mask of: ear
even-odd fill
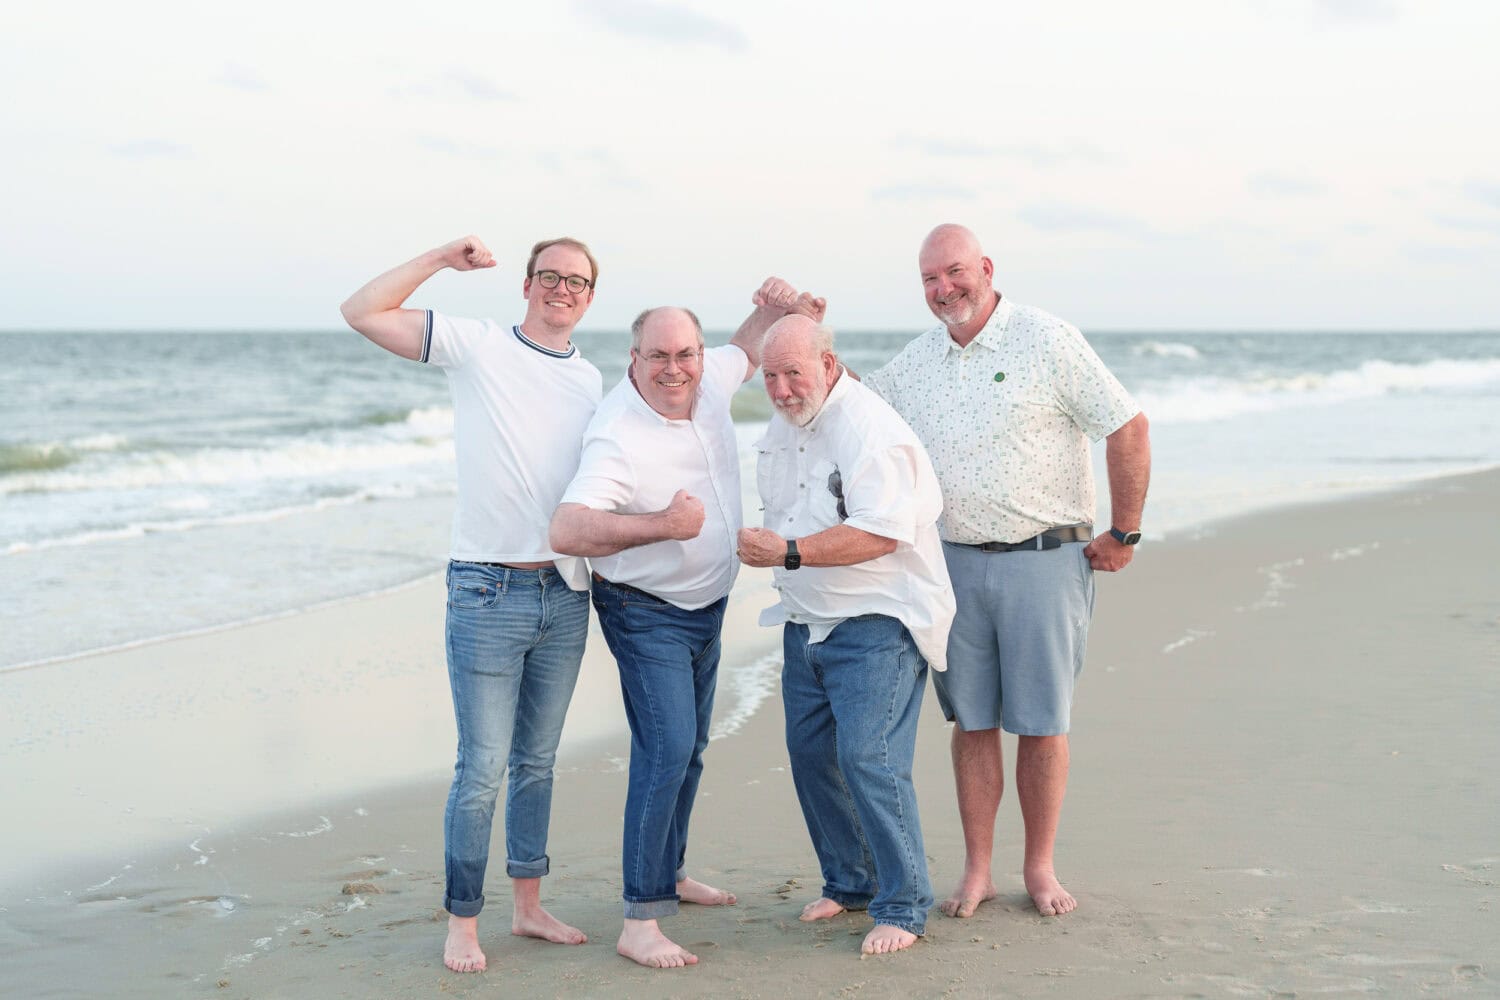
[[[838,370],[839,362],[834,352],[830,351],[826,351],[822,355],[823,372],[825,377],[825,384],[831,384]]]
[[[529,294],[532,288],[532,277],[528,276],[523,283],[523,299],[529,299]]]
[[[986,257],[981,257],[981,268],[988,279],[993,279],[994,271],[994,267],[990,258]]]

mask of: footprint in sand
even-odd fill
[[[1202,639],[1213,637],[1216,633],[1212,630],[1189,628],[1184,636],[1165,645],[1162,650],[1162,654],[1170,654],[1183,647]]]
[[[1211,866],[1206,866],[1203,870],[1217,874],[1240,874],[1268,878],[1283,878],[1288,877],[1290,873],[1277,870],[1266,867],[1240,868],[1223,868]]]

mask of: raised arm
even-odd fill
[[[382,348],[407,359],[420,359],[425,329],[425,311],[402,308],[403,304],[420,285],[446,266],[461,271],[493,267],[496,263],[490,252],[476,236],[467,236],[429,251],[374,278],[348,298],[341,306],[341,314],[351,327]]]
[[[1149,424],[1144,413],[1139,413],[1106,438],[1106,462],[1110,491],[1112,527],[1124,532],[1140,530],[1150,474]],[[1097,534],[1085,549],[1091,565],[1097,571],[1118,571],[1128,565],[1134,555],[1134,547],[1121,544],[1106,530]]]
[[[550,525],[549,542],[554,551],[564,555],[595,557],[613,555],[630,548],[666,540],[687,540],[698,536],[704,521],[704,509],[701,500],[680,489],[663,510],[649,513],[625,514],[595,509],[578,503],[563,503],[556,509]]]
[[[760,363],[761,347],[765,332],[778,320],[789,313],[796,312],[806,315],[821,323],[826,307],[825,300],[813,297],[805,292],[799,295],[795,288],[779,278],[769,277],[752,296],[753,309],[737,330],[730,342],[744,351],[750,361],[745,377],[748,381]]]

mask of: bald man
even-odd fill
[[[926,301],[940,323],[864,381],[903,416],[930,453],[943,491],[942,544],[958,607],[948,647],[949,670],[932,678],[945,717],[954,723],[952,753],[966,854],[963,875],[940,909],[951,917],[967,917],[996,894],[991,868],[995,820],[1004,785],[1000,730],[1018,735],[1016,784],[1025,830],[1024,884],[1039,913],[1060,916],[1078,905],[1055,875],[1054,848],[1068,773],[1070,714],[1076,678],[1081,670],[1094,600],[1093,571],[1118,571],[1130,563],[1139,536],[1151,461],[1147,418],[1074,326],[1038,309],[1003,299],[993,286],[994,266],[973,233],[960,225],[937,226],[921,244],[919,266]],[[1089,443],[1105,438],[1112,518],[1108,531],[1094,533],[1095,496]]]
[[[730,411],[731,396],[757,369],[765,329],[792,309],[821,315],[822,302],[772,277],[751,296],[754,308],[727,346],[705,350],[702,329],[693,312],[675,306],[646,310],[634,321],[629,373],[604,399],[586,431],[578,469],[553,516],[549,538],[559,553],[591,557],[594,569],[593,600],[605,638],[616,660],[632,739],[623,838],[623,923],[617,953],[647,967],[666,969],[695,964],[698,958],[663,934],[658,920],[676,914],[682,901],[703,905],[733,905],[735,895],[690,878],[686,863],[688,827],[708,742],[726,600],[736,576],[735,537],[742,520],[737,442]]]

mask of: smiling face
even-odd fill
[[[762,351],[762,371],[768,397],[778,413],[795,426],[806,426],[821,410],[837,376],[838,362],[819,326],[807,317],[792,315],[777,321],[766,334]]]
[[[702,373],[702,333],[689,314],[681,309],[666,307],[648,312],[641,326],[639,345],[631,348],[631,377],[642,397],[656,412],[671,419],[685,419],[690,417]]]
[[[566,337],[581,319],[593,300],[594,289],[590,287],[576,293],[568,290],[566,281],[560,281],[555,288],[546,288],[534,277],[528,277],[523,286],[523,295],[528,302],[525,325],[529,331]],[[589,258],[578,248],[563,243],[545,248],[536,259],[535,271],[551,270],[563,276],[577,275],[591,280],[593,272]]]
[[[997,298],[993,288],[993,264],[982,252],[975,234],[963,227],[949,224],[936,227],[924,241],[919,254],[919,265],[926,301],[936,317],[945,324],[956,341],[966,343],[979,333],[993,311]]]

